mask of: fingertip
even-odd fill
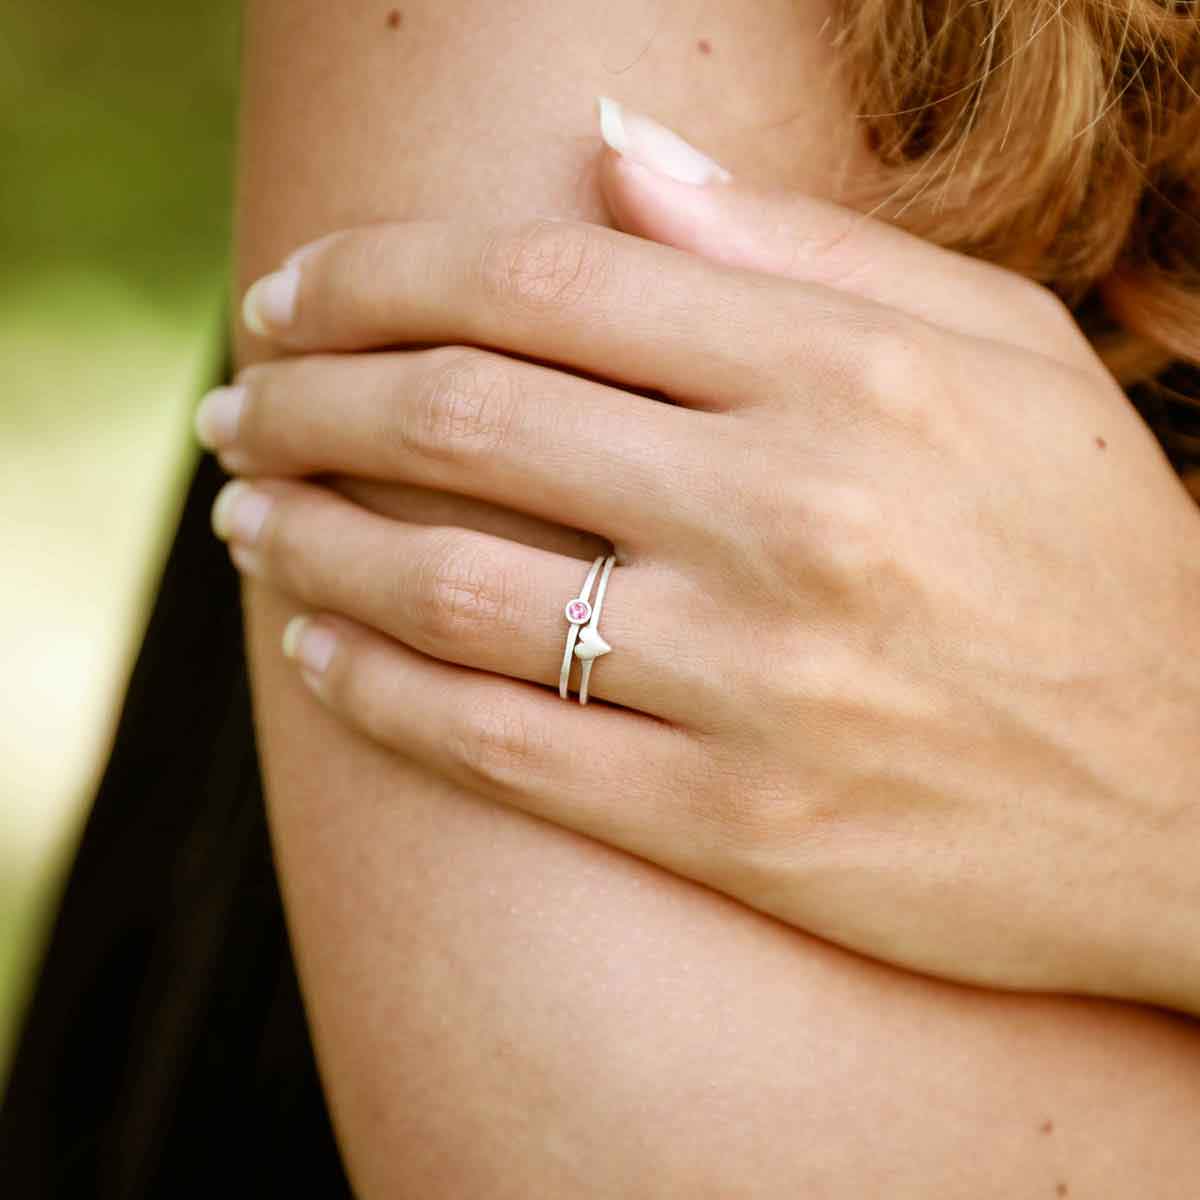
[[[293,323],[300,282],[300,263],[294,262],[254,282],[246,292],[242,304],[242,317],[247,328],[259,337],[270,338],[285,330]]]
[[[728,181],[731,177],[729,171],[670,128],[645,114],[628,108],[608,96],[597,96],[597,107],[601,136],[605,143],[623,156],[643,164],[667,179],[693,186],[706,186],[717,181]]]
[[[247,395],[245,386],[235,385],[213,388],[202,399],[194,414],[193,429],[197,441],[208,450],[221,450],[236,441]]]
[[[728,227],[728,220],[723,215],[727,208],[727,184],[698,187],[666,178],[647,167],[606,147],[599,170],[602,195],[616,226],[624,232],[683,249],[697,250],[711,240],[706,231]]]
[[[282,651],[285,657],[290,660],[297,658],[297,649],[301,635],[310,618],[305,615],[296,615],[291,618],[285,627],[282,637]]]
[[[285,657],[316,677],[324,677],[337,650],[339,640],[333,630],[324,625],[316,623],[310,614],[299,614],[291,618],[285,627],[281,641],[282,650]]]

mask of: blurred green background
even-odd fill
[[[230,0],[183,6],[138,0],[0,0],[0,544],[3,548],[0,651],[6,685],[0,691],[0,1095],[29,985],[69,860],[103,763],[195,455],[189,420],[200,393],[214,381],[223,355],[240,5]]]

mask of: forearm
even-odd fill
[[[247,595],[249,649],[271,820],[290,924],[325,1083],[352,1174],[363,1196],[798,1195],[808,1184],[830,1195],[1012,1195],[1036,1185],[1052,1196],[1060,1168],[1078,1193],[1161,1195],[1200,1166],[1187,1114],[1200,1104],[1200,1046],[1184,1022],[1116,1006],[988,995],[931,983],[842,954],[642,862],[511,811],[483,804],[348,734],[318,707],[279,655],[281,626],[294,610],[287,599],[253,587]],[[782,182],[833,176],[833,163],[812,163],[780,117],[820,102],[819,65],[790,43],[793,1],[757,4],[752,28],[743,5],[577,0],[425,0],[405,4],[399,29],[365,0],[262,0],[249,9],[239,221],[239,290],[299,243],[336,227],[370,220],[441,215],[496,219],[538,212],[606,219],[585,167],[594,150],[592,95],[609,89],[677,124],[733,167]],[[405,496],[409,519],[441,520],[428,497]],[[720,101],[736,95],[740,129],[717,124]],[[498,515],[489,528],[531,538],[529,523]],[[715,50],[695,57],[700,36]],[[242,363],[257,351],[241,341]]]

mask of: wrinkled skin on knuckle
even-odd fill
[[[544,733],[530,723],[527,713],[520,706],[505,704],[498,689],[481,689],[463,706],[449,739],[449,751],[463,773],[485,792],[517,790],[535,774],[545,754]]]
[[[480,269],[484,295],[501,309],[528,318],[543,318],[575,309],[600,287],[612,269],[613,255],[612,245],[601,237],[597,230],[582,224],[539,219],[497,232],[488,242],[482,255]]]
[[[418,570],[419,623],[430,642],[439,647],[459,650],[473,639],[493,633],[510,606],[509,590],[492,557],[481,550],[478,544],[454,531],[433,539],[433,548],[424,554]]]
[[[504,444],[518,400],[514,378],[498,357],[471,348],[457,347],[435,353],[422,375],[400,433],[403,450],[413,452],[429,460],[460,464],[495,454]]]

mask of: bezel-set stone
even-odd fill
[[[566,604],[564,611],[566,618],[571,624],[578,625],[584,624],[590,619],[592,612],[590,602],[580,598],[574,598]]]

